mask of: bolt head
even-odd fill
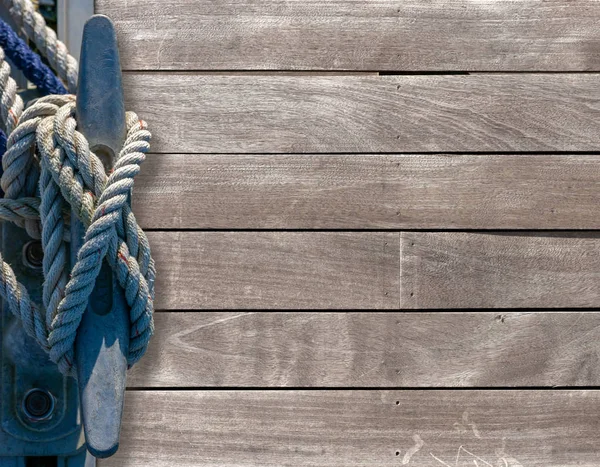
[[[23,396],[22,409],[25,416],[28,420],[35,423],[45,421],[51,419],[55,408],[55,398],[50,392],[44,389],[36,388],[30,390]]]
[[[42,267],[44,254],[41,242],[37,240],[33,240],[25,244],[23,248],[23,261],[25,265],[29,267],[34,269],[38,269]]]

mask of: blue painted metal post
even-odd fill
[[[75,348],[81,411],[88,451],[97,457],[108,457],[115,453],[118,447],[126,380],[127,360],[130,326],[128,309],[124,294],[105,259],[96,285],[78,331]],[[88,139],[91,149],[102,161],[107,171],[111,170],[126,137],[125,114],[120,63],[115,30],[110,18],[102,15],[95,15],[85,24],[81,51],[77,98],[77,112],[78,130]],[[71,253],[73,262],[82,243],[84,228],[73,215]]]
[[[20,323],[4,305],[0,313],[0,467],[23,467],[31,462],[46,462],[50,456],[55,464],[73,467],[92,467],[96,461],[85,450],[97,457],[107,457],[115,453],[118,447],[125,389],[130,326],[128,309],[124,293],[105,260],[74,342],[78,381],[63,376],[33,340],[26,335]],[[85,24],[82,44],[77,101],[78,130],[88,139],[91,149],[102,161],[107,171],[111,170],[126,136],[125,115],[119,56],[113,23],[105,16],[95,15]],[[42,286],[41,263],[41,243],[28,238],[24,230],[10,224],[3,224],[0,231],[3,255],[30,292],[32,299],[39,303]],[[85,233],[83,225],[73,215],[72,220],[71,259],[74,263]],[[81,421],[84,425],[85,439],[83,443]]]

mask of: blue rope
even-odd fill
[[[6,55],[14,64],[17,68],[23,72],[26,78],[36,86],[42,95],[55,94],[66,94],[67,90],[62,83],[55,75],[50,68],[43,63],[39,55],[32,51],[26,42],[19,37],[11,28],[8,24],[0,19],[0,46],[4,50]],[[7,141],[7,136],[0,128],[0,177],[3,172],[1,162],[2,157],[6,151]],[[3,192],[0,188],[0,197],[4,196]]]
[[[26,42],[21,39],[4,21],[0,20],[0,45],[4,50],[7,56],[15,65],[19,69],[24,73],[25,77],[37,87],[43,95],[54,94],[66,94],[67,91],[61,81],[57,78],[49,67],[44,64],[39,56],[29,48]]]

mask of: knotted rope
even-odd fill
[[[3,172],[0,182],[6,197],[0,200],[0,218],[24,227],[32,238],[41,238],[44,255],[42,267],[44,278],[42,299],[43,309],[33,302],[9,265],[0,257],[0,294],[13,314],[20,318],[26,331],[47,351],[62,373],[74,376],[74,344],[77,331],[104,258],[106,258],[125,294],[130,311],[130,338],[128,360],[130,367],[143,356],[154,328],[152,320],[155,270],[147,238],[137,223],[128,203],[129,194],[149,147],[150,135],[146,123],[131,112],[126,113],[127,136],[111,174],[107,175],[101,162],[91,150],[85,137],[76,130],[75,95],[52,95],[41,98],[24,110],[8,65],[4,60],[4,52],[0,47],[0,115],[9,134],[6,151],[2,160]],[[42,36],[40,30],[46,28],[42,17],[36,13],[27,1],[4,1],[13,5],[12,12],[22,19],[26,34],[34,31],[36,44],[44,36],[47,43],[39,49],[46,52],[55,47],[49,62],[61,72],[61,64],[70,89],[74,88],[73,69],[76,77],[77,64],[52,32]],[[74,213],[86,228],[84,241],[72,270],[69,275],[69,211]]]

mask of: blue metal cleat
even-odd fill
[[[77,380],[63,376],[36,342],[25,333],[20,321],[11,314],[6,304],[2,304],[0,317],[0,467],[46,466],[51,467],[94,467],[96,457],[104,458],[114,454],[118,448],[125,389],[130,326],[129,313],[124,293],[105,260],[78,331],[75,344]],[[92,151],[101,159],[107,171],[111,170],[126,136],[126,127],[119,55],[113,24],[106,16],[95,15],[86,23],[83,35],[76,111],[79,131],[88,139]],[[43,254],[41,242],[28,238],[24,230],[8,222],[0,225],[2,253],[34,300],[40,304],[43,278],[41,269]],[[82,224],[72,215],[71,234],[71,260],[73,265],[83,241],[85,230]]]
[[[75,346],[75,354],[80,400],[80,407],[88,451],[96,457],[104,458],[113,455],[118,449],[126,381],[127,359],[130,329],[128,308],[125,295],[105,259],[78,331]],[[101,160],[107,172],[111,171],[127,134],[119,54],[114,26],[108,17],[97,14],[88,20],[84,27],[79,72],[76,115],[79,130],[87,139],[91,149]],[[84,226],[72,215],[71,261],[73,265],[84,236]]]

